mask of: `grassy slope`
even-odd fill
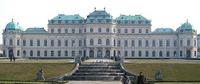
[[[193,64],[181,63],[134,63],[128,64],[129,63],[125,64],[124,63],[124,67],[129,71],[133,73],[139,73],[141,70],[144,74],[144,75],[148,77],[149,78],[154,79],[154,75],[157,70],[161,70],[161,72],[163,75],[164,80],[171,81],[193,81],[197,80],[200,81],[200,65],[199,63]]]
[[[0,80],[34,80],[36,76],[37,71],[41,68],[42,68],[44,72],[45,78],[49,78],[57,76],[64,75],[64,74],[69,72],[73,69],[74,65],[75,64],[65,63],[0,63]]]

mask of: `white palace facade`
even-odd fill
[[[91,13],[85,18],[82,17],[77,14],[73,15],[58,14],[58,15],[48,21],[48,31],[43,28],[39,28],[35,27],[24,30],[20,27],[18,23],[14,22],[13,20],[7,24],[3,32],[3,54],[6,58],[13,54],[18,58],[73,58],[76,56],[86,56],[90,58],[110,58],[114,56],[122,56],[125,58],[197,58],[197,32],[193,29],[191,24],[187,21],[175,30],[168,28],[158,28],[153,31],[151,29],[151,20],[147,19],[140,15],[121,15],[117,18],[113,18],[106,10],[95,10]]]

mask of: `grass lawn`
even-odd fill
[[[35,79],[36,78],[36,74],[38,70],[42,68],[44,72],[44,75],[46,79],[54,77],[63,75],[70,72],[73,69],[74,65],[75,64],[69,63],[0,63],[0,80],[24,80],[22,81],[30,80],[30,81]]]
[[[149,78],[154,79],[154,75],[157,70],[160,70],[163,75],[163,79],[166,81],[200,81],[200,63],[127,63],[123,65],[125,66],[124,67],[130,72],[137,74],[139,74],[139,72],[143,72],[145,76]]]

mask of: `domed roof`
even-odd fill
[[[193,31],[192,26],[188,21],[188,19],[186,22],[179,27],[178,27],[176,31],[180,32],[189,31]]]
[[[21,26],[19,26],[19,24],[14,22],[13,20],[7,24],[5,28],[5,30],[22,30]]]
[[[180,26],[180,28],[185,29],[192,29],[192,26],[188,21],[186,22]]]
[[[171,28],[158,28],[153,32],[156,33],[170,33],[175,31]]]

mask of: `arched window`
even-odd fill
[[[166,54],[167,54],[167,58],[168,57],[170,56],[170,52],[168,50]]]
[[[149,52],[147,51],[145,53],[147,58],[149,56]]]
[[[162,51],[159,51],[159,56],[162,57],[163,55]]]
[[[106,45],[110,45],[110,40],[108,39],[106,39]]]
[[[90,28],[90,32],[92,33],[93,32],[93,28]]]
[[[37,54],[37,56],[40,56],[40,51],[38,49]]]
[[[98,39],[98,44],[102,44],[102,40],[100,39]]]
[[[44,54],[44,56],[47,56],[47,51],[45,49]]]
[[[128,29],[125,29],[124,32],[127,33],[128,33]]]
[[[93,39],[90,39],[90,45],[93,45]]]
[[[152,51],[152,57],[155,57],[156,56],[156,52],[154,51]]]
[[[31,49],[30,54],[30,56],[33,56],[33,51]]]
[[[98,28],[98,32],[101,33],[101,28]]]

